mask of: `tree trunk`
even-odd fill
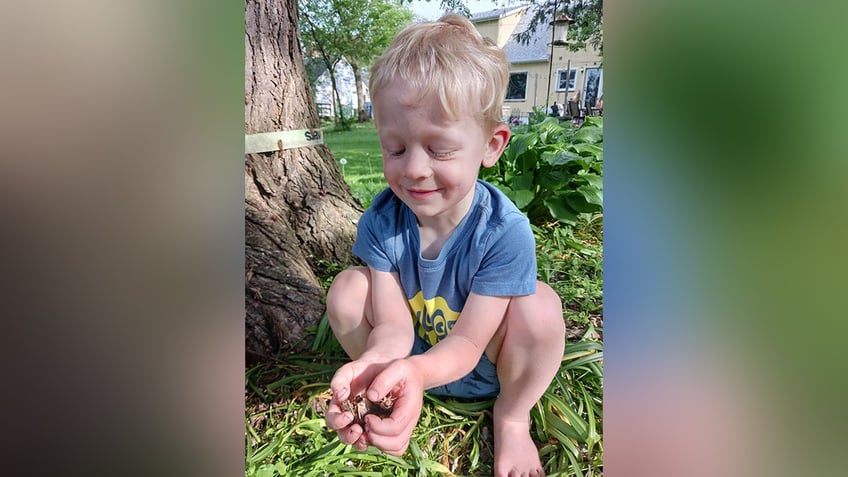
[[[342,102],[335,77],[335,68],[342,59],[338,58],[327,68],[330,75],[332,91],[334,95],[335,101],[334,112],[335,110],[335,121],[334,123],[336,127],[343,127],[349,129],[345,126],[346,120]]]
[[[306,327],[318,323],[324,311],[323,292],[315,273],[316,265],[319,261],[348,262],[355,233],[355,224],[362,212],[343,179],[329,149],[322,145],[245,156],[245,263],[246,311],[245,322],[247,363],[267,359],[280,352],[290,351],[302,343]],[[245,134],[315,128],[320,125],[303,63],[297,23],[297,2],[293,0],[245,0]]]
[[[365,107],[365,96],[361,71],[359,64],[350,61],[349,63],[353,70],[354,74],[356,89],[358,109],[358,122],[364,122],[368,121],[369,117]]]

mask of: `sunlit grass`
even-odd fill
[[[354,123],[349,131],[335,131],[330,129],[325,132],[325,142],[332,151],[346,181],[351,188],[352,194],[364,207],[368,206],[374,195],[385,188],[387,184],[383,175],[381,150],[373,122]]]
[[[335,434],[325,427],[323,417],[328,397],[329,381],[334,371],[347,359],[329,331],[326,318],[313,330],[311,350],[302,354],[290,356],[277,363],[267,363],[247,370],[246,476],[275,476],[373,475],[379,476],[430,475],[492,475],[494,445],[491,409],[494,400],[469,401],[439,398],[426,394],[419,423],[413,434],[409,449],[402,458],[385,455],[372,448],[365,452],[359,452],[340,442]],[[560,371],[545,394],[531,412],[534,437],[549,476],[564,475],[601,475],[602,461],[602,344],[590,339],[567,344]]]

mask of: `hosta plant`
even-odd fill
[[[526,213],[533,224],[541,224],[554,219],[573,226],[580,214],[594,214],[602,211],[603,205],[602,183],[603,161],[603,130],[601,117],[587,117],[579,128],[574,128],[571,122],[560,122],[554,118],[548,118],[539,123],[514,127],[511,139],[500,160],[493,167],[481,170],[481,178],[499,187],[520,209]]]

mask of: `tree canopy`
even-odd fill
[[[411,10],[391,0],[300,0],[300,14],[303,19],[302,26],[302,37],[307,49],[316,49],[319,45],[326,50],[334,57],[343,57],[352,64],[367,66],[386,48],[401,28],[413,20]]]
[[[569,49],[576,50],[589,45],[597,49],[602,55],[603,49],[603,0],[530,0],[534,5],[538,5],[530,21],[527,29],[515,35],[520,42],[527,42],[539,25],[552,20],[555,15],[566,14],[571,20],[568,34],[569,44]]]

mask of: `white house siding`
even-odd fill
[[[571,51],[563,46],[554,46],[553,51],[553,63],[551,66],[551,27],[548,22],[540,24],[527,45],[518,43],[511,35],[526,29],[533,14],[532,7],[513,7],[475,14],[471,19],[482,35],[489,37],[505,50],[510,66],[510,74],[526,75],[526,86],[524,99],[507,99],[504,103],[504,112],[524,118],[535,107],[543,108],[555,101],[562,107],[567,101],[579,98],[580,107],[587,111],[592,104],[586,105],[586,71],[598,68],[598,81],[591,85],[592,99],[597,99],[603,92],[602,59],[598,52],[590,47],[577,51]],[[574,90],[561,90],[557,88],[558,70],[565,70],[569,66],[577,72]]]
[[[345,112],[350,115],[355,115],[357,108],[357,100],[354,73],[352,67],[343,59],[337,63],[335,70],[335,77],[341,103]],[[329,70],[325,70],[315,82],[315,101],[319,108],[319,113],[326,114],[332,117],[335,113],[335,98],[333,94]],[[367,80],[365,72],[363,72],[363,86],[366,104],[370,102],[369,91],[367,85]]]

